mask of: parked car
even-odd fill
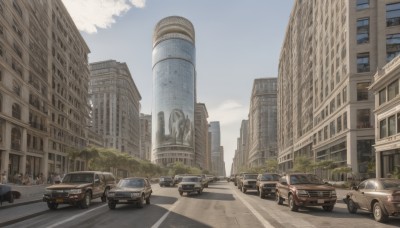
[[[5,202],[13,203],[15,198],[16,199],[20,198],[21,194],[20,192],[12,190],[10,185],[0,184],[0,204],[4,202]]]
[[[161,178],[160,176],[159,183],[160,187],[168,186],[172,186],[174,185],[173,180],[171,177],[162,176]]]
[[[395,216],[400,215],[400,180],[398,179],[385,178],[379,179],[371,178],[373,179],[368,179],[362,182],[356,187],[352,187],[353,191],[349,192],[343,200],[347,205],[348,211],[353,214],[357,212],[358,209],[366,211],[373,213],[374,219],[379,222],[384,222],[388,221],[389,216]]]
[[[247,174],[243,174],[239,180],[238,187],[243,193],[246,193],[248,189],[249,190],[257,190],[256,185],[258,174],[256,173],[245,173]]]
[[[260,198],[264,198],[269,195],[271,196],[275,196],[276,185],[281,177],[281,176],[275,173],[264,173],[258,175],[256,185],[257,191],[260,197]]]
[[[202,192],[204,188],[201,178],[202,177],[194,176],[184,176],[178,186],[178,191],[181,196],[182,196],[185,191],[188,195],[189,194],[193,192],[197,192],[199,195],[203,193]]]
[[[144,204],[150,204],[150,199],[152,192],[151,184],[147,178],[135,177],[126,178],[122,179],[118,182],[117,186],[111,189],[108,193],[107,197],[108,201],[108,205],[111,210],[115,209],[117,204],[137,204],[138,208],[143,208]]]
[[[47,203],[48,208],[53,210],[57,209],[59,204],[69,204],[78,206],[81,208],[87,208],[91,205],[91,200],[97,198],[101,198],[102,202],[106,202],[107,195],[108,191],[116,185],[115,177],[111,173],[94,171],[81,171],[77,172],[72,172],[65,175],[60,184],[50,185],[52,186],[47,187],[43,197],[43,201]]]
[[[175,174],[173,181],[173,185],[178,185],[182,180],[182,176],[183,178],[182,174],[177,174],[176,176]]]
[[[287,200],[289,207],[291,211],[298,211],[298,207],[315,206],[321,206],[326,211],[332,211],[336,203],[337,197],[336,193],[335,188],[324,184],[320,178],[313,174],[299,173],[294,173],[282,176],[276,186],[276,200],[277,204],[282,205],[284,200]]]

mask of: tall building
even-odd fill
[[[195,33],[194,28],[191,22],[184,18],[176,16],[172,16],[160,20],[155,27],[153,37],[153,50],[152,54],[153,74],[153,92],[152,137],[153,149],[152,160],[154,163],[166,166],[178,161],[190,166],[195,166],[194,135],[195,90],[195,79],[196,75],[195,58]]]
[[[248,127],[248,155],[247,162],[249,167],[256,167],[265,165],[265,161],[268,159],[275,159],[277,154],[277,78],[260,78],[254,80],[250,104]]]
[[[140,158],[144,160],[151,161],[151,134],[152,126],[151,122],[152,118],[151,115],[147,115],[142,113],[140,115]]]
[[[76,27],[61,0],[25,1],[9,1],[0,1],[0,155],[0,170],[7,173],[10,181],[14,181],[13,176],[17,173],[27,174],[36,177],[41,173],[46,177],[53,172],[62,174],[71,170],[78,170],[85,169],[83,161],[70,162],[68,156],[70,150],[82,150],[87,144],[87,128],[89,123],[88,86],[89,79],[88,58],[89,49]]]
[[[207,147],[208,133],[208,120],[207,122],[208,114],[207,109],[204,103],[196,103],[195,110],[195,166],[201,169],[207,170],[206,163],[207,165],[207,160],[210,156],[211,155],[206,154],[210,152]]]
[[[248,125],[248,120],[242,120],[241,125],[240,132],[240,136],[237,140],[237,146],[233,160],[232,174],[236,174],[244,170],[249,167],[248,162],[248,140],[249,136]]]
[[[221,169],[223,158],[221,156],[221,149],[220,136],[221,138],[220,129],[220,122],[218,121],[211,121],[209,125],[209,131],[211,134],[211,170],[214,174],[218,176],[222,175],[221,173]]]
[[[104,146],[108,148],[112,148],[128,154],[132,156],[140,158],[140,104],[141,96],[133,80],[130,72],[126,63],[121,63],[113,60],[90,63],[90,97],[92,105],[92,130],[96,133],[104,136]]]
[[[280,170],[284,171],[292,168],[294,159],[300,156],[306,156],[316,161],[333,160],[338,167],[349,167],[358,178],[368,177],[368,165],[375,159],[375,153],[372,145],[375,144],[375,136],[373,119],[374,97],[368,92],[375,70],[381,68],[399,53],[400,44],[397,39],[400,35],[399,19],[400,3],[388,0],[380,1],[352,0],[348,1],[296,1],[291,14],[280,56],[278,91],[279,120],[278,133],[279,154],[278,161]],[[322,169],[321,174],[325,177],[329,176]],[[338,178],[343,175],[339,174],[333,178]]]

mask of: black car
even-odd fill
[[[160,177],[159,182],[160,187],[169,186],[174,186],[174,183],[172,178],[170,177],[162,176],[164,177]]]
[[[110,209],[115,209],[117,204],[136,204],[139,208],[143,208],[144,204],[150,204],[150,199],[152,192],[151,185],[147,178],[135,177],[131,177],[129,178],[125,178],[120,180],[116,187],[111,189],[108,193],[107,197],[108,201],[108,205]]]
[[[21,194],[21,193],[17,191],[13,191],[11,190],[11,186],[2,184],[0,184],[0,203],[5,202],[13,203],[14,201],[14,199],[16,199],[20,198]]]

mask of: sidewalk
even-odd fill
[[[21,193],[21,197],[18,199],[14,199],[14,203],[3,202],[0,208],[1,209],[27,204],[35,202],[39,202],[42,201],[43,195],[45,191],[45,188],[50,185],[48,184],[36,185],[19,185],[10,183],[9,185],[13,191],[17,191]]]

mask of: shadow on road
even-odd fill
[[[183,197],[188,196],[186,197],[190,197],[194,199],[207,200],[218,200],[227,201],[231,201],[235,200],[235,199],[232,194],[226,193],[205,192],[204,192],[200,195],[199,195],[196,193],[192,193],[188,195],[184,194]]]

